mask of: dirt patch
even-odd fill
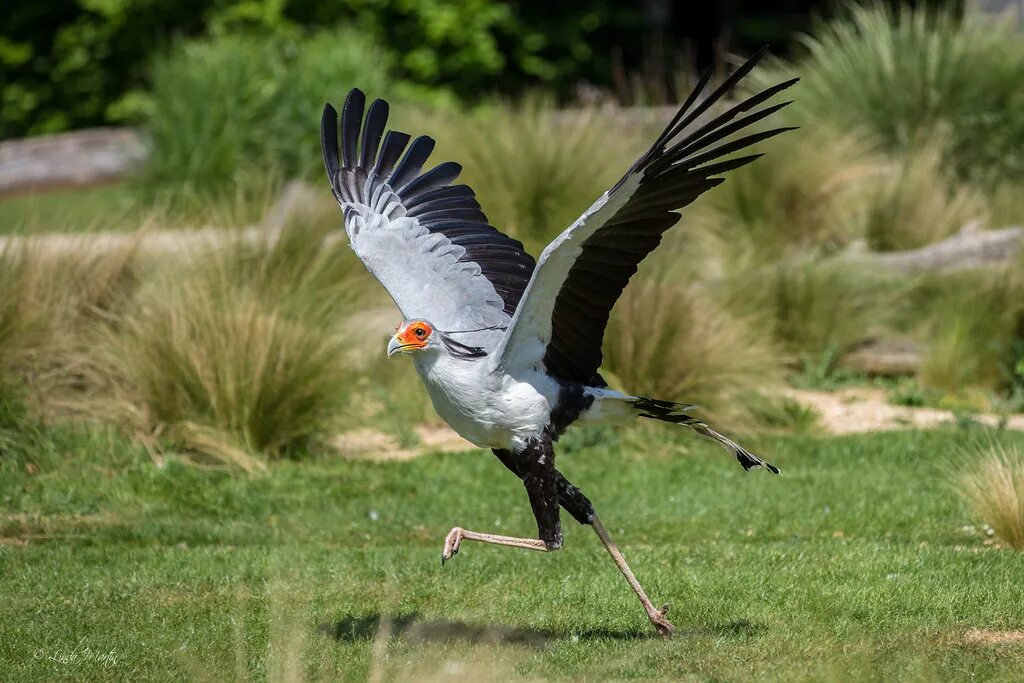
[[[341,433],[332,440],[332,445],[348,458],[388,461],[393,460],[407,460],[426,453],[439,452],[463,452],[477,449],[474,445],[463,439],[451,429],[445,426],[418,426],[415,431],[419,444],[414,447],[403,448],[395,437],[377,430],[367,428]]]
[[[1019,645],[1024,646],[1024,630],[1003,630],[981,629],[970,629],[963,634],[963,643],[970,645]]]
[[[956,415],[951,411],[933,408],[900,406],[889,404],[885,390],[870,388],[849,388],[832,392],[791,389],[786,394],[801,404],[814,410],[820,415],[820,422],[825,431],[831,434],[847,434],[917,428],[927,428],[956,422]],[[985,425],[998,426],[1003,418],[993,414],[973,414],[972,419]],[[1024,415],[1013,415],[1006,420],[1006,428],[1014,430],[1024,430]]]

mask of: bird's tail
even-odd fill
[[[746,470],[756,467],[762,467],[776,474],[780,474],[779,468],[761,459],[727,437],[717,432],[700,419],[688,414],[696,406],[642,397],[637,397],[630,400],[630,405],[638,416],[686,426],[715,441],[734,455]]]

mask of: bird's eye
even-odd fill
[[[416,328],[414,332],[415,336],[422,339],[425,335],[426,334],[424,329],[422,328]]]

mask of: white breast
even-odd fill
[[[557,384],[544,374],[535,371],[517,379],[500,371],[492,373],[486,360],[464,360],[440,354],[423,353],[414,355],[416,368],[424,382],[436,411],[452,428],[464,438],[480,447],[521,450],[530,439],[537,437],[550,422],[550,413],[558,393]]]

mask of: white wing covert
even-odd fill
[[[365,95],[355,88],[348,95],[341,116],[341,157],[338,148],[338,112],[330,105],[325,106],[321,128],[321,140],[325,165],[334,195],[343,210],[350,243],[357,256],[386,289],[406,319],[424,318],[444,332],[463,332],[459,340],[488,351],[495,346],[507,326],[534,269],[534,260],[519,243],[489,225],[470,187],[452,184],[462,170],[458,163],[446,162],[422,172],[435,142],[425,135],[412,140],[404,133],[384,130],[390,109],[384,100],[373,101],[363,122]]]

